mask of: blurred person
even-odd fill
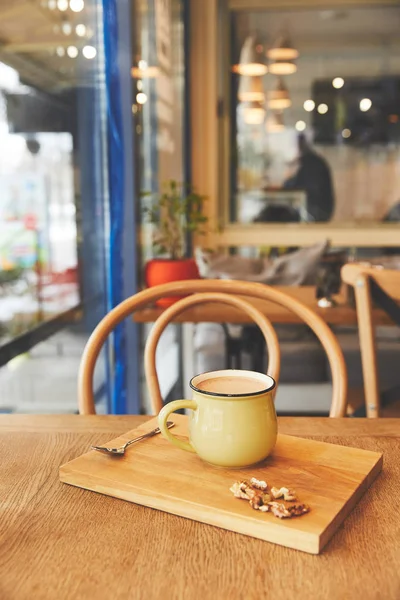
[[[309,220],[321,222],[331,220],[333,213],[335,204],[331,170],[326,160],[311,148],[304,134],[298,135],[298,146],[299,156],[297,160],[297,169],[293,176],[286,179],[283,185],[283,189],[296,189],[305,191],[307,200],[307,209]]]

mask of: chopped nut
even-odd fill
[[[263,491],[266,491],[268,488],[268,486],[266,482],[261,480],[259,480],[253,477],[252,479],[251,477],[250,483],[253,488]]]
[[[270,507],[271,511],[276,517],[281,518],[289,518],[302,515],[306,513],[310,510],[307,505],[303,504],[294,505],[287,507],[282,503],[275,502],[271,502],[267,505]]]
[[[249,500],[256,494],[256,491],[250,487],[250,485],[247,481],[235,482],[230,489],[234,496],[240,498],[244,499]]]
[[[303,514],[307,513],[311,510],[310,509],[307,505],[303,504],[299,504],[297,505],[293,505],[288,507],[288,509],[291,514],[291,516],[299,516]]]
[[[290,513],[283,503],[275,502],[271,502],[267,505],[269,506],[271,511],[274,515],[275,516],[279,518],[290,518],[291,514]]]
[[[242,482],[241,486],[241,490],[245,493],[248,499],[249,499],[253,498],[256,494],[257,492],[247,483],[249,482]]]
[[[270,491],[271,494],[274,499],[277,499],[283,496],[283,493],[281,493],[281,489],[275,488],[277,487],[272,487]]]
[[[275,499],[282,498],[287,502],[292,502],[296,500],[296,494],[293,490],[283,487],[279,489],[275,487],[271,488],[270,493],[267,493],[268,486],[266,482],[251,478],[250,483],[246,480],[236,482],[231,486],[230,490],[235,497],[249,501],[251,508],[263,512],[272,512],[277,518],[289,518],[302,515],[310,511],[308,506],[304,504],[295,504],[287,506],[282,502],[271,501],[271,497]]]
[[[266,482],[262,481],[252,478],[250,483],[247,481],[239,481],[234,483],[230,489],[234,496],[245,499],[250,499],[256,494],[260,492],[266,492],[268,487]],[[269,501],[271,499],[269,494],[264,494],[266,498],[265,501]]]
[[[285,501],[294,501],[298,498],[296,498],[296,494],[294,491],[284,487],[280,488],[280,489],[273,487],[270,491],[274,499],[278,499],[283,497]]]
[[[286,493],[284,493],[284,500],[287,501],[291,502],[292,501],[297,501],[296,492],[293,490],[288,489]]]
[[[263,499],[261,494],[255,494],[250,500],[249,502],[251,507],[256,510],[263,506]]]

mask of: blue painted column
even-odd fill
[[[133,145],[134,141],[132,124],[131,45],[131,10],[129,0],[103,0],[103,12],[106,83],[108,158],[108,177],[110,204],[109,227],[108,310],[110,310],[123,300],[136,292],[137,281],[136,234]],[[138,414],[140,410],[139,387],[139,348],[137,327],[130,318],[116,328],[113,335],[113,363],[114,371],[110,412],[114,414]]]

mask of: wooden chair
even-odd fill
[[[270,322],[253,306],[241,297],[275,302],[296,314],[311,328],[319,339],[327,354],[332,374],[333,390],[330,417],[345,417],[347,388],[347,374],[343,354],[336,338],[324,320],[312,310],[297,300],[279,290],[263,284],[249,282],[220,280],[190,280],[169,283],[144,290],[122,302],[103,318],[93,332],[86,345],[80,365],[78,385],[79,409],[80,414],[95,414],[93,391],[93,376],[95,365],[101,349],[110,332],[124,319],[137,310],[165,296],[178,296],[190,293],[196,295],[185,297],[164,311],[155,324],[146,345],[145,356],[145,367],[146,379],[150,389],[153,409],[157,414],[163,405],[155,367],[155,349],[160,336],[165,327],[175,316],[194,304],[209,302],[224,302],[244,311],[259,325],[265,337],[269,350],[270,361],[268,373],[278,381],[280,366],[280,354],[276,335]]]
[[[366,411],[367,417],[379,417],[381,413],[379,385],[379,376],[377,366],[377,359],[375,333],[372,310],[373,304],[371,296],[371,279],[375,280],[381,288],[395,300],[400,300],[400,271],[396,270],[384,269],[380,267],[366,266],[355,263],[344,265],[341,271],[342,280],[354,288],[360,344]]]

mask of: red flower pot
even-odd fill
[[[179,260],[165,259],[152,259],[146,264],[145,273],[146,286],[150,287],[171,282],[192,279],[197,279],[200,277],[197,265],[194,259],[183,259]],[[172,305],[185,295],[181,296],[167,297],[161,299],[156,302],[157,306],[167,307]]]

